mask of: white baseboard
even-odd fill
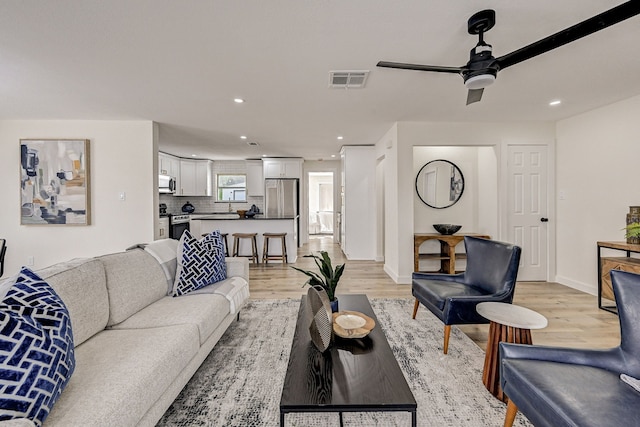
[[[397,284],[411,284],[412,282],[411,276],[400,276],[394,271],[386,264],[384,266],[384,270],[387,275]]]
[[[597,291],[597,284],[596,286],[584,283],[577,281],[561,276],[556,276],[555,280],[556,282],[574,289],[593,295],[597,296],[598,292]]]
[[[398,277],[397,273],[390,268],[387,264],[384,264],[383,269],[388,276],[396,283],[398,283]]]

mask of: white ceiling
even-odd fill
[[[496,10],[496,25],[484,36],[498,57],[618,5],[621,1],[589,0],[485,0],[307,0],[0,0],[0,119],[88,119],[151,120],[159,123],[160,149],[177,155],[227,159],[257,158],[263,155],[330,159],[343,144],[373,144],[397,121],[541,121],[557,120],[640,94],[639,16],[500,72],[495,84],[485,90],[483,101],[465,107],[466,93],[461,77],[455,75],[375,68],[379,60],[454,66],[464,65],[478,37],[467,34],[467,19],[478,10],[490,8]],[[329,72],[333,70],[371,70],[365,89],[329,89]],[[564,102],[558,107],[549,107],[547,102],[557,98]],[[261,145],[249,147],[240,134]],[[245,104],[234,104],[234,97],[246,98]]]

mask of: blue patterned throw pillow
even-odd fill
[[[199,241],[187,230],[182,235],[178,246],[176,279],[174,285],[173,296],[180,296],[203,287],[220,281],[226,279],[226,267],[223,242],[220,232],[217,230],[212,232],[204,237]]]
[[[69,314],[65,305],[52,288],[36,274],[27,268],[23,268],[16,277],[15,282],[0,303],[0,421],[16,418],[29,418],[38,426],[43,423],[73,373],[75,366],[73,338]]]

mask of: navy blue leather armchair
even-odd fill
[[[580,349],[524,345],[500,343],[501,387],[509,399],[504,426],[511,427],[518,409],[537,427],[640,426],[640,393],[620,379],[621,373],[640,379],[640,275],[622,271],[611,270],[611,278],[619,315],[621,338],[621,345],[610,349]]]
[[[452,275],[420,273],[414,272],[412,276],[412,293],[415,298],[413,317],[415,319],[419,305],[422,304],[444,322],[444,339],[443,352],[447,355],[451,325],[460,324],[482,324],[490,322],[476,312],[477,303],[488,301],[512,303],[521,252],[520,247],[511,244],[475,237],[465,236],[464,241],[467,258],[466,272]]]

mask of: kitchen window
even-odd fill
[[[217,174],[217,201],[231,202],[246,201],[246,174]]]

